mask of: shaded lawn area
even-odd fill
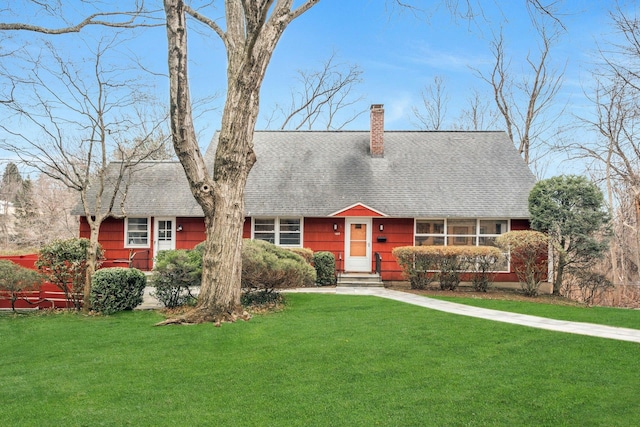
[[[531,315],[555,319],[591,323],[635,329],[640,329],[640,310],[634,309],[603,307],[591,307],[575,305],[565,305],[547,304],[536,302],[482,298],[457,297],[429,295],[429,297],[478,307]]]
[[[217,328],[212,325],[152,327],[162,317],[156,312],[128,312],[106,318],[63,314],[44,316],[0,316],[0,398],[3,426],[342,426],[440,426],[444,425],[631,426],[640,421],[640,348],[638,344],[545,331],[443,313],[374,297],[306,294],[289,294],[285,311]]]

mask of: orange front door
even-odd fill
[[[371,272],[371,218],[347,218],[345,222],[346,229],[345,244],[345,271],[358,272]]]

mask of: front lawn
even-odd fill
[[[382,426],[504,425],[633,426],[640,418],[639,344],[559,333],[448,314],[374,297],[307,294],[289,294],[285,311],[216,328],[212,325],[152,327],[162,317],[156,312],[129,312],[109,317],[86,317],[79,315],[20,316],[0,315],[0,399],[3,425],[12,426]]]

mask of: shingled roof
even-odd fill
[[[365,205],[391,217],[516,217],[528,218],[528,195],[535,179],[505,134],[501,132],[384,132],[384,157],[371,157],[369,150],[369,132],[255,132],[254,145],[258,160],[250,174],[245,196],[247,216],[273,215],[326,216],[358,203]]]
[[[287,216],[326,217],[359,203],[390,217],[452,218],[528,218],[528,194],[535,182],[535,178],[504,132],[450,131],[384,131],[384,155],[380,157],[370,156],[369,131],[255,131],[254,148],[258,159],[250,173],[245,195],[246,216]],[[202,211],[193,198],[179,162],[146,162],[141,165],[128,189],[125,210],[128,216],[202,216]],[[212,165],[218,136],[217,132],[205,156],[208,165]]]

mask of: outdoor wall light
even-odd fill
[[[383,232],[382,231],[384,230],[384,226],[385,225],[381,224],[379,226],[379,231]]]
[[[183,230],[183,229],[182,225],[178,225],[177,227],[177,231],[179,232]]]
[[[338,230],[338,225],[339,224],[335,223],[333,225],[333,230],[336,231]]]

